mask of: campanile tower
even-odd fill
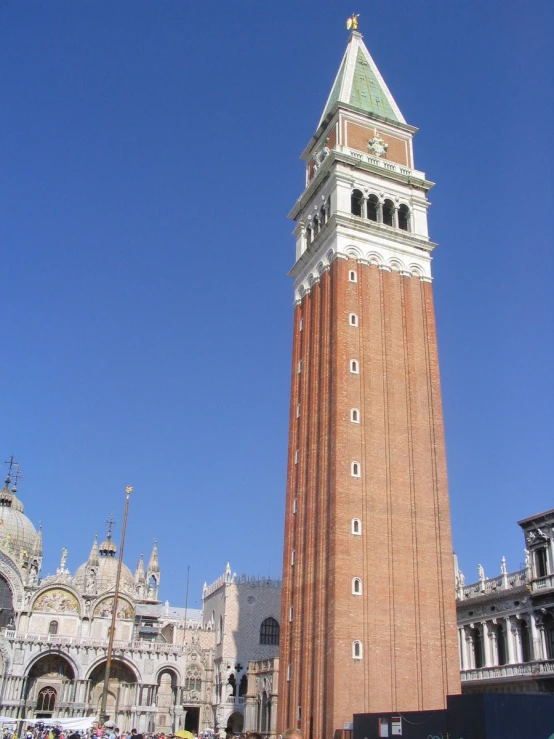
[[[460,692],[452,551],[441,398],[431,278],[431,253],[436,245],[429,240],[427,225],[428,192],[433,184],[415,167],[411,142],[416,129],[407,124],[357,30],[353,31],[316,132],[302,155],[306,165],[306,186],[289,216],[295,221],[296,261],[291,271],[295,294],[293,354],[283,577],[278,730],[291,726],[302,727],[306,739],[328,739],[358,712],[400,711],[444,708],[446,695]]]

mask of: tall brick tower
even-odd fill
[[[446,695],[460,692],[454,594],[454,578],[439,372],[431,280],[431,253],[435,246],[428,238],[426,194],[433,185],[413,164],[412,138],[417,129],[407,124],[357,31],[353,31],[315,135],[301,157],[306,163],[306,187],[289,216],[295,221],[296,262],[291,271],[295,293],[294,331],[282,602],[279,728],[301,726],[307,739],[329,739],[357,712],[400,711],[444,708]]]

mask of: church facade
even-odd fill
[[[223,575],[210,586],[204,585],[202,609],[175,608],[158,600],[161,573],[155,544],[147,565],[140,559],[133,573],[123,563],[116,615],[114,646],[106,711],[121,729],[171,733],[183,728],[195,732],[209,728],[223,732],[243,729],[246,695],[246,671],[249,660],[277,657],[279,636],[280,581],[236,576],[228,564]],[[42,552],[42,532],[34,527],[8,477],[0,495],[0,714],[18,719],[98,715],[102,696],[117,569],[117,551],[110,532],[103,543],[93,542],[88,559],[73,574],[67,569],[65,549],[55,575],[41,578]],[[261,715],[263,694],[253,697]]]

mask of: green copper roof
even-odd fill
[[[319,124],[323,121],[337,101],[350,105],[368,114],[386,118],[395,122],[406,123],[401,113],[368,51],[359,32],[355,31],[350,36],[347,47]]]
[[[354,72],[350,97],[350,104],[369,113],[374,113],[392,120],[399,121],[393,109],[363,53],[361,49],[358,49],[356,64]]]
[[[332,90],[326,105],[322,118],[326,118],[325,117],[339,97],[340,92],[343,78],[346,61],[346,56],[345,56],[340,67]]]

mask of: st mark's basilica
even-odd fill
[[[252,725],[269,730],[276,715],[273,681],[278,655],[281,581],[235,575],[228,564],[221,576],[202,592],[203,609],[176,608],[158,600],[161,573],[156,543],[146,564],[141,556],[133,573],[124,563],[122,567],[106,713],[125,731],[135,727],[141,732],[174,732],[182,728],[197,732],[207,729],[242,731],[246,715]],[[8,475],[0,495],[0,712],[15,719],[57,718],[98,715],[101,703],[118,562],[117,551],[109,526],[105,541],[92,541],[89,557],[72,574],[66,566],[67,551],[62,548],[60,564],[55,574],[41,578],[43,548],[42,533],[26,515],[15,485]]]

